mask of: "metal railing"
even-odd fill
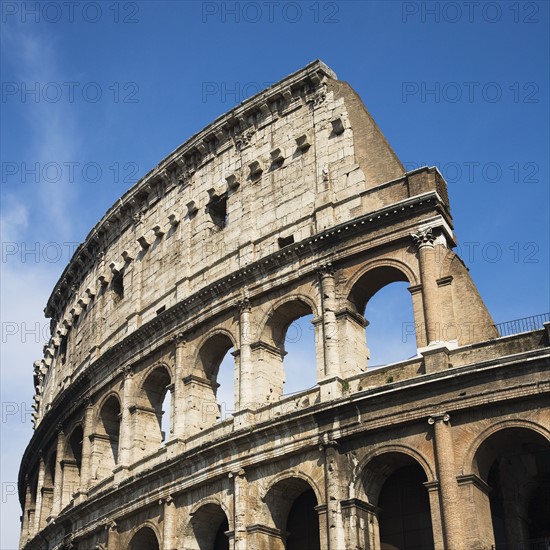
[[[514,320],[496,324],[494,325],[501,337],[502,336],[506,336],[542,329],[544,324],[545,323],[550,322],[550,312]]]

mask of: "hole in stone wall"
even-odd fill
[[[68,340],[68,335],[61,337],[61,340],[59,348],[59,356],[63,365],[66,361],[67,348]]]
[[[290,245],[294,243],[294,237],[295,236],[292,235],[285,237],[279,237],[278,242],[279,248],[283,248]]]
[[[120,272],[113,277],[111,284],[111,288],[114,295],[115,301],[120,301],[124,296],[124,287],[123,274],[124,273]]]
[[[207,210],[210,215],[212,220],[217,227],[221,229],[225,227],[228,223],[227,206],[227,194],[224,194],[220,196],[213,196],[207,206]]]

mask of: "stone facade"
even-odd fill
[[[540,515],[541,491],[548,489],[550,427],[548,366],[550,329],[501,338],[462,261],[452,251],[455,241],[445,181],[435,167],[406,172],[355,92],[318,60],[232,110],[173,152],[120,199],[96,225],[67,266],[46,307],[53,334],[41,360],[35,362],[35,432],[23,458],[19,481],[22,516],[21,548],[186,549],[448,549],[522,548],[530,540],[550,536]],[[418,356],[371,372],[365,338],[365,305],[383,286],[396,281],[408,281],[413,306]],[[285,333],[294,319],[312,314],[315,333],[317,385],[312,389],[284,397]],[[217,395],[219,364],[229,350],[234,350],[235,414],[220,422]],[[170,416],[169,433],[162,433],[163,415]]]

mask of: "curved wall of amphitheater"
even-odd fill
[[[22,461],[19,483],[22,517],[21,548],[184,549],[426,549],[513,548],[550,535],[547,521],[550,433],[548,362],[550,328],[508,337],[500,337],[462,261],[452,251],[455,241],[446,184],[435,167],[407,173],[354,91],[318,60],[232,110],[174,151],[121,198],[94,227],[65,270],[46,305],[52,336],[41,360],[35,362],[35,431]],[[368,302],[383,286],[396,281],[409,282],[418,352],[415,358],[370,371],[363,313]],[[317,385],[290,396],[284,395],[285,336],[290,323],[306,314],[314,317]],[[217,395],[219,365],[229,349],[234,359],[235,414],[221,421]]]

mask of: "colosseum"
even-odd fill
[[[509,331],[495,325],[462,260],[452,251],[456,244],[446,183],[435,167],[406,171],[356,93],[323,63],[316,61],[227,112],[171,153],[113,205],[77,249],[51,294],[44,313],[51,319],[51,338],[34,367],[34,433],[22,459],[18,492],[23,510],[20,549],[241,550],[537,550],[550,548],[550,424],[549,391],[550,324],[546,316],[535,325]],[[417,351],[412,358],[369,370],[367,303],[383,287],[397,281],[409,284]],[[316,386],[291,394],[285,393],[285,337],[291,323],[311,315],[315,341]],[[234,414],[221,419],[218,386],[219,365],[229,352],[234,368]]]

